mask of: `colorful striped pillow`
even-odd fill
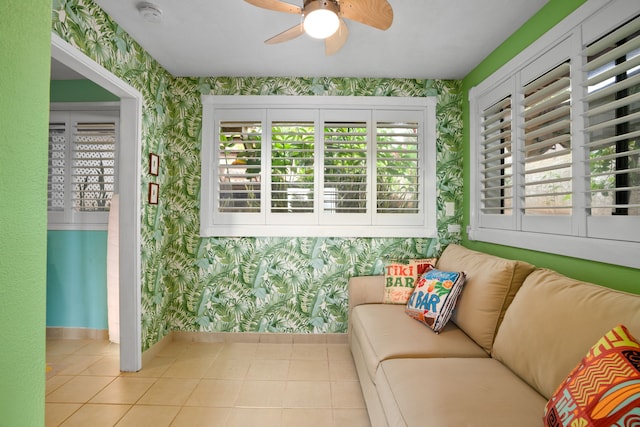
[[[545,407],[544,423],[546,427],[591,427],[636,426],[640,425],[640,344],[623,325],[618,325],[606,334],[598,341],[559,387]]]

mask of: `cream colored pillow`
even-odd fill
[[[510,260],[472,250],[451,243],[444,251],[440,257],[436,266],[439,270],[452,271],[465,271],[467,277],[464,287],[452,316],[451,320],[489,353],[492,349],[494,338],[506,310],[525,278],[536,268],[532,265],[521,261]]]

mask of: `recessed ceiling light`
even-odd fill
[[[159,23],[162,19],[162,11],[159,7],[154,4],[147,2],[141,2],[136,5],[138,11],[145,21],[152,23]]]

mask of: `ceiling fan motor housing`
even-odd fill
[[[319,10],[326,10],[334,12],[337,15],[339,15],[340,9],[338,2],[335,0],[305,0],[303,8],[303,14],[307,15],[314,11]]]

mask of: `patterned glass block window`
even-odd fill
[[[72,170],[72,186],[73,208],[78,211],[101,212],[108,212],[115,187],[115,164],[116,144],[115,123],[111,122],[101,123],[76,123],[73,137]]]
[[[117,190],[117,156],[119,124],[117,111],[51,111],[50,115],[49,136],[48,187],[48,207],[49,217],[48,221],[50,228],[87,228],[90,223],[99,229],[106,225],[112,198]]]
[[[66,135],[66,123],[50,123],[49,130],[49,150],[48,173],[48,211],[64,212],[65,176],[67,142]]]

